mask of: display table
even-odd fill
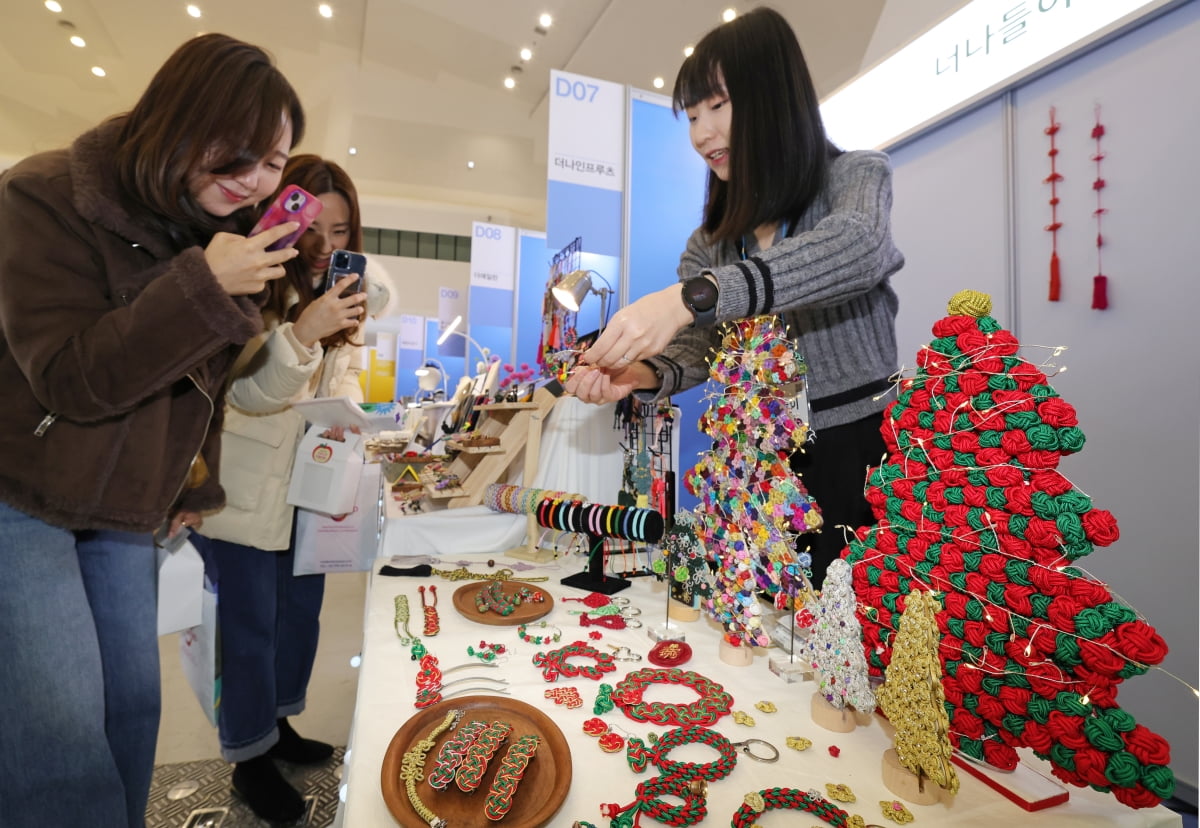
[[[463,670],[453,675],[501,675],[510,680],[511,697],[532,704],[550,716],[568,739],[575,774],[566,800],[549,825],[570,827],[577,819],[608,828],[598,811],[600,803],[630,804],[636,784],[657,772],[632,773],[623,752],[607,754],[581,728],[592,712],[600,682],[580,677],[548,683],[530,661],[535,653],[587,638],[590,630],[602,631],[602,640],[587,642],[605,650],[622,645],[644,656],[653,644],[646,630],[665,621],[664,586],[649,578],[637,578],[621,594],[642,610],[642,629],[581,628],[578,617],[567,613],[585,608],[578,602],[561,602],[562,597],[585,597],[585,592],[560,585],[558,580],[583,568],[580,561],[517,573],[523,577],[547,575],[551,580],[535,584],[553,595],[556,604],[545,620],[564,630],[562,643],[539,647],[518,639],[515,626],[485,626],[461,616],[451,597],[465,582],[431,578],[388,577],[372,574],[367,594],[362,662],[356,709],[347,753],[344,797],[337,824],[352,828],[375,828],[396,824],[382,798],[380,772],[391,738],[414,713],[417,666],[394,632],[394,598],[405,593],[412,607],[411,631],[422,629],[418,586],[438,585],[441,632],[422,641],[444,669],[472,661],[465,650],[483,641],[505,644],[511,657],[501,670]],[[680,625],[695,655],[682,667],[721,683],[734,699],[733,709],[751,715],[756,726],[737,724],[729,715],[712,727],[736,742],[751,738],[767,740],[780,750],[778,763],[760,763],[740,755],[732,775],[709,784],[707,825],[726,826],[747,792],[775,786],[824,791],[826,783],[848,784],[858,798],[845,809],[873,824],[894,825],[881,817],[879,801],[896,799],[881,782],[881,755],[891,744],[878,718],[850,733],[834,733],[813,725],[809,710],[815,682],[786,683],[768,670],[768,650],[759,650],[748,667],[731,667],[718,658],[719,628],[706,618]],[[1029,814],[961,770],[961,790],[950,804],[908,805],[917,826],[1009,826],[1060,828],[1107,826],[1181,826],[1181,817],[1165,808],[1130,810],[1109,795],[1070,786],[1068,803]],[[601,717],[620,732],[646,738],[650,732],[665,733],[671,726],[641,724],[625,717],[618,708]],[[814,815],[773,810],[757,820],[763,827],[820,824]],[[696,693],[679,686],[653,685],[646,698],[667,703],[691,703]],[[569,709],[544,698],[545,689],[575,686],[584,700],[583,708]],[[716,756],[712,749],[689,744],[670,753],[673,760],[708,762]],[[602,682],[615,686],[628,672],[653,665],[642,662],[617,661],[617,672],[605,674]],[[810,739],[813,745],[802,753],[785,746],[788,735]],[[760,701],[772,702],[779,712],[764,713],[754,707]],[[1048,775],[1049,765],[1032,760],[1031,766]],[[448,549],[440,557],[451,562],[461,557]],[[472,571],[488,572],[482,557]],[[496,554],[496,567],[513,563]],[[643,816],[643,828],[660,824]],[[841,749],[838,758],[830,755],[830,745]],[[455,564],[437,564],[439,569],[453,569]],[[481,815],[475,825],[490,824]]]

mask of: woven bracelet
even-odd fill
[[[428,779],[429,785],[436,790],[444,790],[454,780],[457,770],[464,760],[468,750],[478,736],[487,726],[487,721],[475,720],[469,723],[443,745],[438,755],[435,766]]]
[[[455,776],[455,782],[460,791],[469,794],[478,788],[485,772],[496,751],[505,740],[512,729],[512,725],[499,721],[494,721],[490,726],[481,732],[469,749]]]
[[[720,685],[697,673],[676,668],[645,668],[630,673],[613,689],[612,700],[631,720],[683,726],[694,724],[710,725],[730,712],[733,699]],[[700,695],[700,699],[690,704],[668,704],[660,702],[644,702],[642,698],[646,687],[654,683],[679,684],[691,688]]]
[[[484,810],[488,819],[495,821],[502,819],[512,807],[514,795],[528,765],[532,760],[541,740],[537,734],[526,734],[509,747],[499,766],[486,800]]]

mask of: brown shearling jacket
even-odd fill
[[[0,178],[0,390],[0,500],[49,524],[69,529],[154,530],[174,508],[202,511],[221,507],[225,496],[218,482],[223,386],[240,348],[263,328],[258,306],[250,297],[230,297],[219,285],[198,245],[179,250],[165,231],[127,211],[119,195],[110,161],[120,123],[114,119],[81,136],[70,149],[44,153],[22,160]],[[211,470],[207,483],[185,490],[188,470],[199,451]]]

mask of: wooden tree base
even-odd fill
[[[754,652],[752,647],[744,645],[734,647],[723,636],[719,645],[719,657],[722,662],[731,666],[742,667],[750,665],[753,661]]]
[[[850,707],[839,709],[827,701],[818,688],[812,695],[811,712],[811,717],[814,723],[832,732],[841,733],[851,732],[857,728],[858,722],[854,709]]]
[[[882,779],[886,787],[899,798],[908,802],[919,805],[928,805],[937,803],[941,797],[942,789],[928,777],[915,775],[901,764],[895,749],[888,749],[882,755]]]
[[[669,599],[667,614],[671,619],[683,622],[693,622],[699,619],[700,615],[700,609],[684,604],[676,599]]]

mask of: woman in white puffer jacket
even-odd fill
[[[228,496],[225,509],[205,518],[200,546],[209,576],[218,589],[222,694],[218,724],[222,756],[234,765],[233,788],[260,818],[275,822],[292,822],[303,814],[303,798],[281,775],[274,758],[304,765],[324,761],[333,753],[330,745],[298,736],[286,719],[302,712],[317,647],[324,575],[293,576],[295,510],[285,500],[305,420],[290,404],[317,397],[347,396],[358,402],[364,398],[358,379],[367,293],[340,294],[354,281],[349,276],[322,293],[329,259],[335,249],[362,250],[362,231],[355,187],[341,167],[312,155],[299,155],[288,161],[280,187],[295,184],[320,197],[324,209],[296,245],[301,254],[288,265],[288,276],[275,282],[263,313],[266,331],[246,346],[231,374],[223,433],[221,480]]]

